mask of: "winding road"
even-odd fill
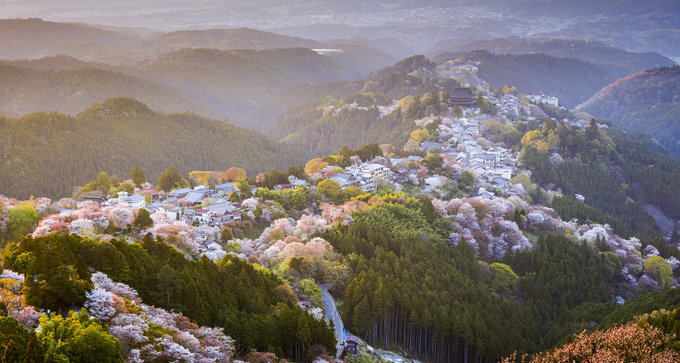
[[[333,298],[328,292],[329,286],[324,284],[318,286],[322,290],[323,294],[322,300],[325,311],[325,318],[328,323],[331,319],[333,322],[335,327],[336,341],[337,356],[339,357],[342,352],[342,348],[344,347],[345,337],[346,334],[344,329],[344,325],[342,319],[336,306],[335,302]]]

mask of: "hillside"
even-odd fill
[[[57,57],[56,58],[17,62],[17,63],[44,68],[52,68],[57,70],[42,70],[19,67],[12,65],[0,66],[0,84],[3,84],[3,89],[0,93],[0,111],[22,115],[37,111],[57,111],[72,115],[93,104],[114,97],[133,97],[162,112],[180,112],[193,111],[209,117],[226,118],[225,114],[211,107],[195,102],[154,82],[112,71],[95,68],[75,68],[88,64],[71,58]]]
[[[289,49],[245,50],[236,50],[224,51],[209,49],[186,49],[165,54],[142,68],[130,68],[128,72],[164,85],[175,91],[197,102],[207,104],[225,113],[243,115],[264,100],[297,85],[350,79],[354,75],[336,62],[309,49],[301,48],[287,48]]]
[[[84,184],[102,170],[125,177],[129,174],[130,165],[140,164],[154,182],[165,168],[175,165],[183,174],[193,170],[225,170],[232,166],[240,166],[249,172],[266,171],[276,167],[281,168],[298,164],[305,156],[293,148],[276,143],[257,133],[222,122],[208,119],[192,114],[162,114],[151,110],[143,104],[128,98],[108,99],[104,104],[96,104],[73,117],[58,113],[33,113],[18,119],[0,119],[0,156],[0,194],[27,197],[31,194],[59,197],[71,195],[75,186]]]
[[[678,143],[680,139],[680,124],[677,117],[680,113],[680,67],[676,66],[671,68],[664,67],[638,73],[622,78],[600,90],[590,99],[578,107],[580,109],[599,117],[610,119],[621,126],[631,130],[640,131],[658,139],[662,144],[676,154],[680,151]]]
[[[60,23],[44,21],[40,19],[5,19],[0,21],[0,53],[4,59],[37,58],[55,54],[48,52],[48,49],[73,43],[84,42],[94,42],[106,46],[123,46],[130,45],[139,40],[137,34],[104,30],[89,25],[73,23]]]
[[[675,64],[672,60],[657,53],[638,53],[630,52],[620,48],[610,46],[603,42],[597,41],[588,41],[576,39],[550,39],[518,38],[499,38],[469,42],[458,40],[441,41],[429,50],[428,54],[437,54],[432,58],[438,62],[449,57],[448,51],[464,52],[478,50],[485,50],[497,54],[511,54],[515,55],[531,53],[542,53],[551,57],[564,58],[571,58],[596,65],[608,72],[621,77],[647,69],[662,66],[671,66]]]
[[[550,57],[544,54],[499,55],[486,51],[474,51],[462,54],[452,55],[448,59],[464,58],[472,62],[478,62],[478,76],[497,88],[507,85],[512,85],[523,93],[542,93],[558,97],[561,105],[571,108],[587,99],[605,85],[615,80],[615,76],[594,65],[575,59]],[[554,71],[559,68],[559,72]]]

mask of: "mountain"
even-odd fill
[[[130,98],[115,98],[94,105],[73,117],[60,113],[33,113],[18,119],[0,119],[0,194],[25,198],[32,194],[59,197],[72,195],[74,186],[85,184],[102,170],[124,177],[128,175],[131,164],[140,164],[152,181],[156,180],[165,167],[176,166],[183,174],[193,170],[225,170],[232,166],[239,166],[251,173],[296,165],[304,160],[305,154],[292,147],[279,144],[255,132],[240,128],[224,122],[205,118],[194,114],[164,114],[153,111],[143,104]]]
[[[615,80],[617,77],[595,65],[574,59],[553,57],[543,54],[498,55],[485,50],[458,54],[453,54],[438,59],[465,59],[471,62],[478,62],[478,76],[497,88],[507,85],[512,85],[523,93],[542,93],[558,97],[561,105],[571,108],[586,100],[599,89]]]
[[[282,48],[294,48],[298,47],[311,48],[323,48],[324,45],[315,41],[296,37],[292,37],[264,31],[246,28],[239,28],[235,29],[221,29],[177,31],[163,34],[144,42],[144,46],[152,48],[162,49],[166,51],[170,50],[186,48],[208,48],[224,50],[233,49],[257,49]]]
[[[4,59],[38,58],[55,54],[49,53],[48,49],[69,44],[83,42],[95,42],[104,46],[124,46],[132,44],[140,39],[138,35],[130,32],[122,32],[105,30],[89,25],[73,23],[60,23],[44,21],[40,19],[5,19],[0,21],[0,53]]]
[[[395,73],[409,73],[423,71],[433,71],[436,66],[436,64],[422,55],[416,55],[402,60],[390,66],[378,70],[368,75],[367,78],[372,79],[378,79],[387,77]]]
[[[645,133],[657,139],[663,145],[676,154],[680,153],[680,121],[678,117],[680,113],[680,66],[653,69],[635,74],[620,79],[602,89],[587,101],[580,105],[579,109],[600,117],[609,119],[621,126],[628,129]]]
[[[542,53],[552,57],[561,58],[572,58],[596,65],[606,71],[621,77],[647,69],[664,66],[671,66],[675,64],[672,60],[657,53],[638,53],[630,52],[620,48],[610,46],[603,42],[572,39],[515,38],[498,38],[468,42],[457,40],[450,40],[440,42],[429,50],[428,54],[437,54],[432,59],[438,62],[451,56],[446,53],[450,50],[461,52],[465,52],[477,50],[485,50],[497,54],[510,54],[517,55],[531,53]]]
[[[256,107],[258,103],[300,84],[315,83],[352,79],[354,75],[335,61],[306,48],[290,48],[286,49],[244,50],[185,49],[168,53],[139,68],[127,68],[127,72],[142,78],[146,78],[163,85],[195,101],[208,105],[228,114],[243,115]]]
[[[155,109],[165,112],[178,112],[193,111],[209,117],[224,118],[225,114],[213,108],[193,101],[154,82],[117,72],[95,68],[76,68],[88,64],[71,58],[59,57],[55,59],[17,62],[17,64],[24,64],[46,68],[45,70],[20,67],[9,64],[0,67],[0,79],[4,85],[3,89],[0,93],[0,110],[13,114],[24,115],[38,110],[45,111],[59,111],[70,115],[74,115],[95,102],[99,102],[114,97],[133,97]]]

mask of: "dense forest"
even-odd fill
[[[47,237],[35,239],[28,237],[16,245],[10,245],[4,250],[5,266],[20,273],[37,277],[35,282],[27,280],[25,292],[25,300],[36,307],[61,311],[84,303],[90,275],[85,265],[106,274],[115,281],[127,283],[136,290],[146,303],[181,312],[198,324],[222,327],[236,342],[238,355],[246,355],[252,348],[262,351],[270,350],[281,357],[289,357],[297,361],[304,361],[311,344],[324,345],[333,354],[335,347],[335,339],[331,327],[301,310],[291,298],[292,291],[281,287],[282,281],[270,273],[256,269],[249,263],[229,256],[215,264],[206,258],[193,262],[169,245],[148,235],[139,243],[130,244],[126,241],[99,242],[72,235],[52,235]]]
[[[252,173],[296,165],[306,159],[304,153],[291,147],[274,142],[259,134],[219,121],[211,120],[192,114],[163,114],[155,112],[132,98],[109,99],[101,104],[96,104],[73,117],[58,113],[33,113],[18,119],[0,118],[0,135],[1,143],[0,193],[23,198],[33,195],[56,197],[71,196],[74,187],[90,181],[102,170],[126,178],[131,164],[140,164],[154,183],[163,170],[170,166],[176,166],[183,174],[195,170],[226,170],[233,166],[239,166]],[[77,158],[63,157],[78,154]]]
[[[354,215],[357,221],[346,227],[339,227],[321,235],[348,259],[353,273],[341,293],[343,319],[350,330],[371,344],[379,344],[391,349],[399,349],[432,361],[465,361],[496,358],[517,351],[530,353],[551,348],[566,341],[585,320],[591,327],[598,323],[605,328],[615,323],[631,321],[632,316],[663,308],[671,309],[677,307],[677,290],[662,291],[631,300],[620,306],[610,301],[617,278],[611,274],[609,257],[589,244],[556,233],[539,235],[532,249],[508,254],[500,260],[495,259],[477,260],[471,247],[462,239],[453,248],[448,238],[447,224],[433,210],[429,200],[395,195],[384,195],[376,207]]]

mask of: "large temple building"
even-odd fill
[[[472,92],[470,88],[455,88],[451,94],[450,99],[449,106],[459,105],[463,107],[473,106],[476,104],[477,98]]]

